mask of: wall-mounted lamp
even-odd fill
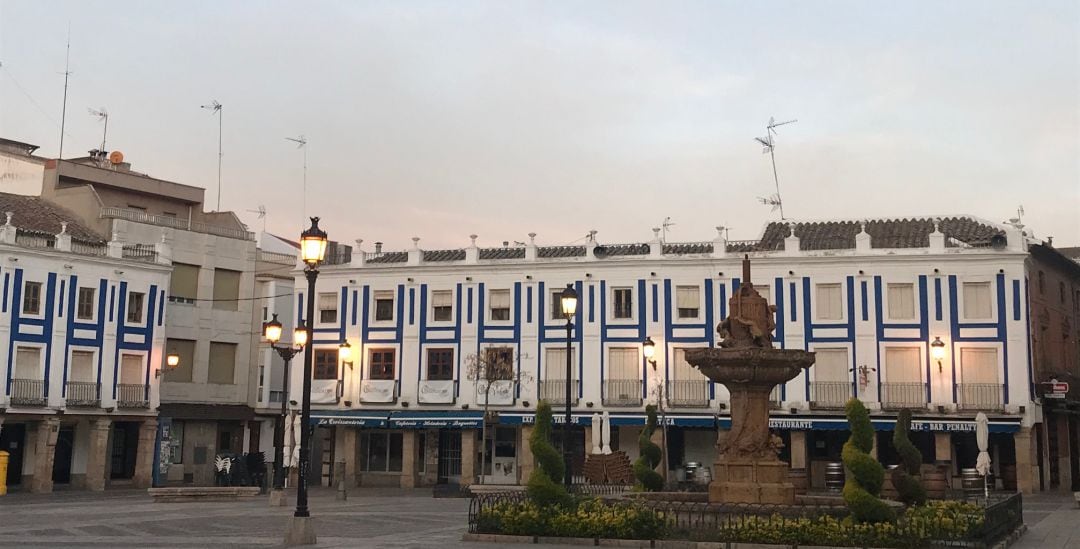
[[[176,352],[171,352],[166,355],[165,370],[172,370],[178,367],[180,363],[180,357]],[[163,369],[158,369],[156,373],[155,372],[155,377],[160,377],[163,373]]]
[[[591,278],[592,276],[592,274],[590,273],[585,273],[586,278]]]
[[[471,276],[465,278],[466,282],[471,282],[473,280]]]
[[[794,272],[793,270],[789,270],[788,272],[789,276],[794,276]]]
[[[407,280],[408,283],[413,283],[414,281],[415,280],[411,277],[407,278]]]
[[[724,273],[722,271],[717,273],[720,278],[724,277]]]
[[[339,345],[338,354],[339,358],[344,364],[348,364],[351,370],[353,366],[352,354],[352,350],[351,346],[347,340]]]
[[[865,274],[864,270],[859,270],[858,273],[861,277],[862,276]]]
[[[939,368],[939,373],[943,373],[943,368],[942,361],[945,356],[945,344],[939,337],[935,337],[934,341],[930,342],[931,357],[936,361]]]
[[[532,275],[526,275],[526,280],[531,280],[533,279]]]
[[[657,368],[657,363],[655,359],[655,343],[648,335],[642,345],[643,354],[645,358],[655,372]]]

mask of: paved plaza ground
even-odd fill
[[[280,547],[291,508],[269,508],[265,496],[237,502],[171,503],[152,503],[144,491],[109,491],[104,493],[62,492],[47,495],[11,494],[0,498],[0,547]],[[312,492],[311,507],[319,536],[319,547],[494,549],[498,547],[545,547],[536,545],[499,545],[488,543],[465,543],[460,540],[466,530],[468,499],[432,499],[430,490],[356,489],[345,502],[337,501],[330,489],[319,489]],[[1080,511],[1068,494],[1025,496],[1025,522],[1030,529],[1015,547],[1021,549],[1080,549]]]

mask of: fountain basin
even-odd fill
[[[810,367],[814,362],[814,353],[801,350],[749,347],[737,347],[733,348],[708,348],[688,350],[686,354],[686,361],[696,367],[712,381],[723,384],[731,391],[740,386],[766,387],[771,391],[772,387],[795,378],[801,371]]]

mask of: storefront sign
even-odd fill
[[[813,418],[793,418],[772,417],[769,423],[771,429],[780,430],[849,430],[847,419],[842,417],[828,418],[821,417]],[[917,419],[911,422],[911,431],[954,432],[975,432],[976,426],[974,419],[943,419],[939,420]],[[1000,433],[1009,433],[1018,431],[1020,427],[1019,418],[1006,420],[991,420],[989,424],[989,432]],[[889,418],[872,418],[872,424],[875,430],[882,431],[890,431],[895,429],[895,419]],[[718,422],[721,429],[730,429],[731,425],[730,417],[725,416],[719,418]]]
[[[1053,378],[1050,382],[1041,383],[1045,391],[1042,398],[1051,399],[1065,399],[1067,394],[1069,391],[1069,383],[1065,382],[1060,382]]]
[[[421,420],[411,419],[391,419],[389,426],[393,428],[479,428],[482,422],[478,419],[425,419]]]

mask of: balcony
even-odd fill
[[[675,407],[708,407],[710,398],[709,395],[709,381],[704,379],[699,380],[669,380],[667,383],[667,397],[669,405]]]
[[[117,408],[149,408],[149,401],[147,397],[147,385],[143,384],[117,384]]]
[[[96,407],[100,406],[100,399],[99,384],[95,382],[84,382],[70,381],[66,383],[66,405],[69,407]]]
[[[994,383],[971,383],[969,384],[957,384],[957,396],[958,408],[962,410],[983,411],[1003,411],[1003,385]]]
[[[45,384],[43,380],[37,379],[27,379],[11,378],[10,404],[17,406],[44,406],[46,402],[44,390],[45,390]]]
[[[243,240],[254,241],[255,237],[254,233],[242,229],[208,224],[170,216],[149,214],[140,210],[110,206],[101,208],[98,216],[103,219],[122,219],[135,222],[219,236]]]
[[[813,409],[843,409],[852,396],[852,383],[845,381],[820,381],[822,382],[811,382],[811,398],[810,407]]]
[[[604,381],[604,393],[603,404],[607,406],[640,406],[642,403],[642,381],[639,379],[608,379]]]
[[[893,410],[907,408],[925,408],[927,403],[927,387],[925,383],[919,382],[887,382],[881,384],[881,400],[883,408]]]
[[[553,406],[558,405],[566,406],[566,390],[567,388],[565,380],[556,379],[554,380],[540,380],[539,384],[540,394],[540,399],[544,400]],[[571,405],[576,405],[578,402],[579,380],[571,380]]]

